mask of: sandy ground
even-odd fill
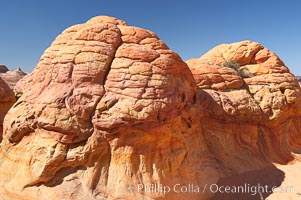
[[[265,199],[270,200],[301,200],[301,163],[299,160],[298,162],[292,163],[288,165],[279,165],[275,166],[280,170],[283,171],[285,175],[284,179],[281,184],[278,188],[275,189],[277,190]]]
[[[301,200],[301,161],[294,161],[289,164],[285,165],[274,164],[264,169],[254,171],[250,171],[239,175],[235,175],[230,177],[226,177],[219,180],[218,185],[222,188],[221,192],[216,192],[211,200],[279,200]],[[229,187],[231,191],[227,193],[225,190],[226,187]],[[237,192],[239,187],[244,189]]]

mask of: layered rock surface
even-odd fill
[[[187,61],[199,88],[198,93],[201,105],[201,112],[206,114],[201,120],[202,132],[210,150],[214,155],[221,167],[224,178],[220,179],[219,183],[223,185],[244,185],[244,183],[267,185],[279,186],[284,179],[285,174],[275,166],[288,164],[300,159],[301,147],[301,137],[300,133],[301,115],[300,87],[295,77],[284,64],[277,55],[258,43],[249,41],[243,41],[237,43],[220,45],[214,48],[198,59],[192,59]],[[213,199],[238,199],[238,195],[227,197],[220,194]],[[236,67],[229,66],[229,63],[236,64]],[[254,197],[250,198],[262,198],[258,194]],[[297,198],[297,190],[293,195]],[[248,199],[244,196],[240,199]]]
[[[207,198],[209,193],[176,194],[175,192],[164,193],[161,186],[172,186],[178,183],[200,185],[207,183],[216,183],[218,176],[215,161],[208,149],[200,132],[198,121],[199,116],[196,101],[196,85],[190,70],[177,54],[171,51],[153,32],[128,25],[123,21],[109,17],[94,17],[86,23],[73,26],[65,30],[44,53],[34,71],[23,79],[16,89],[22,95],[7,115],[5,119],[4,138],[1,144],[0,161],[0,194],[3,199],[151,199],[194,199]],[[141,183],[146,187],[141,191],[136,187]]]
[[[2,141],[3,123],[3,122],[5,115],[11,107],[15,102],[14,92],[13,94],[13,92],[5,82],[0,78],[0,141]]]
[[[1,68],[0,71],[0,77],[8,84],[11,89],[14,89],[18,81],[23,78],[26,74],[27,73],[23,72],[20,68],[17,68],[17,69],[13,71],[7,70],[3,70],[2,74],[1,72]]]
[[[297,81],[280,59],[273,53],[258,43],[247,41],[231,44],[223,44],[213,49],[200,58],[183,62],[179,56],[170,50],[153,32],[128,25],[123,21],[115,18],[102,16],[93,18],[86,23],[73,26],[65,30],[44,53],[34,71],[22,79],[14,89],[21,96],[5,117],[3,139],[0,150],[0,195],[2,199],[98,199],[168,199],[208,199],[214,195],[202,187],[213,184],[230,185],[255,184],[259,182],[271,186],[279,186],[284,178],[283,172],[274,165],[296,162],[301,149],[300,132],[300,121],[301,111],[300,88]],[[177,184],[199,186],[199,192],[174,192],[172,187]],[[230,195],[227,199],[249,199],[245,196],[240,197]],[[255,198],[268,197],[271,193],[251,196]],[[212,199],[226,199],[224,195],[216,194]],[[172,191],[166,193],[162,191],[164,186],[168,186]],[[265,181],[256,178],[265,176]]]

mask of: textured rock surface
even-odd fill
[[[213,49],[200,58],[187,61],[188,66],[154,34],[150,31],[128,25],[123,21],[110,17],[94,17],[86,23],[73,26],[65,30],[44,53],[34,71],[20,80],[14,90],[21,96],[5,117],[3,138],[0,150],[0,195],[3,200],[14,199],[100,199],[168,199],[207,199],[213,195],[207,190],[203,193],[203,186],[215,183],[226,186],[232,185],[241,186],[245,184],[277,186],[292,180],[299,165],[298,161],[301,150],[300,131],[301,101],[299,84],[283,63],[274,53],[257,43],[249,41],[221,45]],[[269,193],[257,194],[253,196],[249,194],[224,194],[216,193],[212,199],[254,199],[288,197]],[[178,184],[199,186],[200,192],[164,193],[161,186],[173,186]],[[138,183],[150,187],[143,191],[137,190]],[[299,196],[296,192],[292,194],[293,198]],[[229,63],[238,65],[229,68]]]
[[[19,80],[23,78],[26,74],[27,73],[23,72],[20,68],[18,68],[14,71],[7,71],[4,73],[0,73],[0,77],[8,84],[11,89],[15,89],[14,88]]]
[[[5,118],[4,137],[1,144],[0,161],[0,193],[2,199],[156,199],[198,199],[207,197],[208,193],[187,193],[177,194],[173,192],[164,194],[161,189],[154,190],[147,188],[146,192],[138,191],[137,184],[144,184],[149,187],[162,186],[172,186],[178,183],[202,186],[206,183],[215,183],[218,178],[215,160],[209,152],[199,129],[198,119],[199,115],[195,96],[197,87],[189,69],[179,56],[170,50],[153,32],[128,25],[123,21],[109,17],[95,17],[86,23],[73,26],[65,30],[44,53],[34,71],[23,79],[16,89],[21,96]]]
[[[223,44],[214,48],[198,59],[192,59],[187,62],[199,87],[198,91],[201,107],[201,113],[205,114],[201,121],[202,132],[210,150],[214,155],[221,167],[224,178],[220,179],[219,184],[230,185],[242,185],[246,183],[279,186],[287,173],[277,169],[276,164],[286,165],[300,159],[301,147],[301,117],[300,87],[295,77],[276,55],[258,43],[246,41],[230,44]],[[231,196],[215,195],[214,199],[249,199],[250,197],[260,199],[259,193],[257,196]],[[239,64],[238,71],[224,65],[230,62]],[[249,74],[245,79],[239,71],[244,69]],[[297,198],[297,190],[293,195]],[[272,196],[277,198],[277,193]],[[270,173],[272,179],[268,178]]]
[[[6,114],[11,107],[15,102],[15,99],[13,91],[9,88],[7,84],[0,78],[0,141],[2,140],[3,122],[5,114]]]

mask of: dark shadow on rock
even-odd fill
[[[277,187],[280,186],[285,176],[284,172],[272,166],[267,168],[253,171],[249,171],[241,174],[221,178],[216,185],[211,185],[211,189],[208,184],[208,189],[213,190],[213,193],[218,187],[221,191],[215,193],[211,200],[263,200],[267,198],[272,192],[273,187]],[[225,191],[228,190],[228,192]]]

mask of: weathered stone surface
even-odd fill
[[[102,16],[93,18],[86,23],[73,26],[65,30],[44,53],[34,71],[20,80],[14,90],[21,96],[5,117],[3,139],[0,150],[0,195],[2,199],[54,199],[132,199],[164,199],[169,200],[188,199],[209,199],[213,194],[202,188],[216,183],[226,186],[259,185],[268,185],[269,189],[292,180],[296,173],[301,146],[300,134],[301,120],[301,101],[299,84],[278,56],[258,43],[247,41],[221,45],[213,49],[200,58],[187,61],[188,67],[176,53],[172,52],[153,32],[128,25],[123,21],[115,18]],[[214,194],[212,199],[254,199],[286,197],[268,193],[261,193],[250,197],[250,193]],[[173,191],[175,184],[198,186],[198,191],[177,193]],[[167,186],[172,190],[167,193],[161,190]],[[139,184],[148,187],[141,190],[137,189]],[[297,163],[292,169],[289,164]],[[299,195],[294,193],[293,198]]]
[[[228,116],[236,118],[240,117],[243,120],[255,115],[254,121],[262,121],[262,118],[272,121],[276,121],[281,118],[286,120],[289,115],[299,114],[299,112],[285,112],[293,107],[298,106],[296,103],[300,96],[300,88],[294,75],[290,73],[288,69],[276,55],[258,43],[249,41],[245,41],[227,45],[225,44],[217,46],[198,59],[192,59],[187,62],[194,76],[198,86],[205,90],[199,90],[202,92],[204,91],[210,95],[222,110],[210,110],[223,117],[229,118]],[[224,62],[234,61],[238,63],[241,69],[245,69],[252,76],[244,78],[236,70],[224,66]],[[224,115],[225,111],[228,115]]]
[[[223,176],[218,183],[225,186],[230,185],[242,186],[246,183],[256,185],[268,185],[270,190],[272,186],[280,186],[286,174],[292,174],[288,171],[283,171],[278,169],[279,164],[285,165],[294,161],[300,160],[301,140],[300,124],[301,108],[300,87],[295,77],[278,57],[272,52],[258,43],[249,41],[244,41],[235,43],[218,45],[200,58],[187,61],[199,88],[198,93],[201,107],[200,113],[204,113],[201,122],[201,129],[210,150],[214,155],[220,165]],[[229,195],[220,194],[215,195],[213,199],[251,199],[250,193],[243,196],[238,196],[233,193]],[[235,69],[225,66],[228,62],[239,63],[239,68]],[[248,73],[247,78],[240,72],[244,68]],[[297,190],[292,196],[298,197]],[[261,198],[258,193],[253,198]],[[277,193],[270,197],[277,198]],[[264,198],[270,194],[263,194]],[[286,180],[285,184],[290,185]]]
[[[7,84],[0,78],[0,142],[2,139],[3,126],[3,121],[6,114],[11,107],[15,102],[15,99],[13,91],[9,88]]]
[[[172,187],[176,184],[193,184],[201,187],[206,183],[215,183],[219,177],[215,160],[209,151],[200,132],[198,106],[196,102],[196,85],[190,70],[177,54],[171,51],[153,32],[128,25],[123,21],[110,17],[96,17],[83,24],[73,26],[65,30],[44,53],[34,71],[23,79],[16,89],[21,95],[14,107],[9,111],[5,119],[4,135],[0,153],[0,194],[3,199],[153,199],[205,199],[211,194],[201,192],[176,194]],[[143,184],[148,187],[145,192],[137,189],[138,184]],[[161,186],[169,186],[172,190],[168,193],[164,193]]]
[[[23,78],[26,74],[27,73],[23,72],[20,68],[18,68],[14,71],[7,71],[4,73],[0,73],[0,77],[8,84],[11,89],[14,89],[18,81]]]

